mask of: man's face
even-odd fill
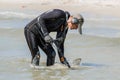
[[[76,24],[72,23],[73,16],[72,18],[72,16],[68,19],[67,24],[68,22],[68,28],[71,29],[77,29],[78,28],[78,24]]]

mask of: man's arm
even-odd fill
[[[45,25],[45,19],[44,19],[40,17],[38,17],[37,20],[37,25],[40,30],[42,35],[43,35],[43,37],[47,36],[49,34],[47,29]]]
[[[68,28],[66,28],[62,31],[58,31],[57,34],[56,38],[57,40],[57,47],[59,48],[58,52],[59,56],[61,62],[63,62],[63,57],[65,60],[64,53],[64,43],[68,30]]]
[[[45,21],[48,20],[59,18],[59,17],[63,16],[63,15],[61,10],[56,10],[52,9],[54,10],[50,10],[40,15],[37,19],[37,25],[40,30],[41,30],[43,37],[46,37],[44,36],[49,35],[49,33],[46,27]]]

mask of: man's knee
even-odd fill
[[[49,53],[48,57],[51,58],[55,58],[56,54],[55,51],[51,51],[53,52]]]
[[[54,50],[53,52],[48,55],[47,58],[47,66],[50,66],[54,64],[55,62],[55,58],[56,54]]]

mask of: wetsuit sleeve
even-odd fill
[[[58,43],[59,44],[59,48],[60,50],[58,52],[60,58],[63,57],[64,57],[64,43],[68,30],[68,28],[67,28],[63,31],[61,31],[57,32],[57,36],[56,39],[59,38],[63,38],[63,41]]]
[[[43,37],[44,37],[49,34],[47,29],[45,25],[45,20],[43,18],[39,17],[37,19],[37,24],[40,29],[40,30],[42,33]]]
[[[49,34],[49,33],[45,24],[45,21],[48,20],[60,18],[63,16],[64,16],[61,11],[55,10],[51,10],[49,11],[48,11],[40,15],[37,19],[38,22],[37,23],[40,29],[41,30],[44,37]]]

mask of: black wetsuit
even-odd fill
[[[27,25],[26,26],[24,30],[25,32],[26,42],[27,40],[28,45],[32,55],[32,62],[33,60],[36,55],[40,55],[39,50],[39,48],[37,47],[39,47],[46,53],[47,57],[47,66],[53,65],[55,61],[55,56],[56,54],[53,48],[50,44],[45,42],[44,37],[45,39],[45,36],[49,35],[50,32],[57,32],[56,39],[61,37],[65,38],[64,39],[63,41],[59,43],[59,47],[60,51],[58,51],[59,56],[61,61],[62,62],[61,58],[65,58],[64,55],[64,41],[68,30],[66,27],[67,26],[66,23],[66,18],[68,18],[71,15],[67,12],[62,11],[64,10],[56,9],[52,9],[54,10],[50,10],[45,12],[33,20]],[[66,16],[67,13],[67,17]]]

